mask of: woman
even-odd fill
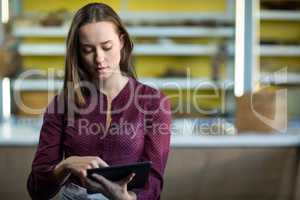
[[[152,200],[159,199],[163,184],[163,175],[169,150],[171,114],[170,113],[170,104],[165,95],[158,90],[143,84],[136,80],[131,63],[131,54],[133,46],[129,36],[117,14],[107,5],[100,3],[92,3],[81,8],[75,15],[68,34],[65,72],[64,89],[62,93],[54,98],[45,111],[43,124],[41,130],[38,148],[33,161],[32,168],[27,184],[29,193],[33,199],[50,199],[61,189],[60,199],[141,199]],[[144,188],[127,191],[127,185],[135,174],[130,175],[120,182],[112,182],[100,176],[94,176],[98,181],[96,182],[86,178],[86,170],[91,168],[104,167],[111,165],[134,163],[147,160],[152,161],[150,176]],[[90,195],[86,191],[87,186],[99,193]]]

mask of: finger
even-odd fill
[[[90,164],[92,168],[99,168],[99,164],[97,160],[95,159],[96,160],[91,160]]]
[[[130,174],[126,177],[120,181],[118,182],[122,185],[126,185],[134,178],[135,174],[136,173],[132,173]]]
[[[79,171],[79,176],[84,179],[85,178],[87,177],[87,170],[93,168],[89,165],[85,164],[85,165],[80,166]]]
[[[87,176],[87,173],[85,169],[80,169],[79,173],[82,178],[83,176],[83,178]]]
[[[100,184],[102,185],[105,190],[111,193],[112,192],[113,192],[112,190],[113,186],[112,182],[107,179],[104,177],[100,175],[96,174],[92,174],[92,178],[93,176],[99,183]]]
[[[82,169],[79,171],[79,177],[82,184],[82,185],[86,184],[83,182],[85,182],[85,178],[87,175],[86,170]]]
[[[81,175],[83,179],[84,178],[87,176],[87,170],[93,168],[89,165],[84,164],[86,165],[81,166],[79,170],[80,177]]]
[[[100,184],[88,178],[87,177],[86,182],[88,187],[93,191],[102,192],[100,193],[105,193],[105,191],[104,187]]]
[[[99,167],[108,167],[109,166],[105,161],[98,157],[96,157],[96,161],[98,162]]]

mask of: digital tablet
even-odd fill
[[[145,161],[143,162],[135,163],[123,165],[118,165],[106,167],[90,169],[87,170],[87,177],[91,179],[92,180],[97,181],[93,176],[92,178],[92,174],[98,174],[108,179],[109,180],[114,182],[119,181],[126,177],[132,173],[136,173],[132,180],[128,183],[128,190],[130,190],[136,188],[140,188],[144,187],[145,184],[148,179],[151,166],[151,162],[149,161]],[[89,194],[94,192],[88,189],[87,191]]]

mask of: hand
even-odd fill
[[[86,180],[87,186],[91,188],[93,191],[102,193],[103,195],[112,200],[136,200],[137,198],[135,193],[127,190],[127,184],[132,180],[135,175],[136,174],[132,173],[125,178],[120,181],[116,182],[113,182],[100,175],[94,174],[91,175],[98,181],[94,181],[88,178]]]
[[[104,167],[108,167],[108,164],[100,158],[99,157],[89,156],[71,156],[66,159],[59,164],[65,171],[68,171],[75,175],[79,177],[83,184],[84,184],[87,174],[86,170],[88,169],[95,168]]]

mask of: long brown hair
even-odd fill
[[[80,82],[85,81],[92,82],[92,77],[88,70],[83,66],[80,56],[79,39],[79,28],[88,23],[103,21],[107,21],[112,22],[115,26],[119,35],[123,37],[124,43],[123,47],[121,50],[121,56],[119,65],[121,72],[128,76],[136,79],[136,73],[133,67],[132,62],[132,57],[133,43],[120,18],[113,9],[109,6],[103,3],[90,3],[78,10],[73,18],[69,32],[67,37],[66,48],[65,68],[64,89],[64,94],[66,102],[70,101],[70,100],[78,106],[81,106],[85,104],[85,96],[87,92],[85,88],[81,86]],[[74,93],[75,99],[70,99],[68,95],[69,90],[67,89],[72,89]]]

